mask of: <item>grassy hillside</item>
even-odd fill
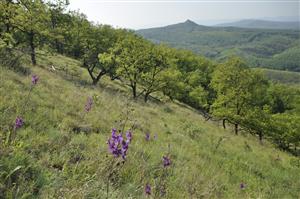
[[[300,84],[300,73],[296,72],[284,71],[268,69],[256,68],[256,70],[259,70],[263,72],[269,80],[276,82],[287,84],[296,85]]]
[[[273,68],[277,69],[284,68],[288,68],[292,71],[295,71],[300,72],[299,68],[300,58],[299,53],[300,55],[300,45],[290,48],[280,53],[273,56],[271,60],[266,61],[265,65],[273,66]],[[299,42],[298,44],[300,44]]]
[[[182,104],[155,100],[146,104],[141,100],[133,101],[130,96],[129,89],[105,77],[98,86],[91,86],[87,72],[79,66],[77,61],[58,55],[49,56],[44,54],[38,56],[39,66],[34,67],[24,63],[27,74],[0,67],[0,133],[1,138],[0,151],[0,198],[107,198],[107,179],[110,174],[109,198],[145,198],[144,187],[148,182],[151,186],[153,198],[223,198],[298,198],[300,194],[300,168],[298,159],[276,149],[267,142],[261,145],[256,138],[245,134],[234,136],[230,128],[223,130],[218,123],[205,121],[196,111]],[[134,124],[133,139],[129,147],[126,162],[113,166],[113,157],[108,151],[107,143],[112,127],[128,130]],[[16,141],[6,146],[4,138],[17,115],[24,117],[25,125],[17,131]],[[38,84],[34,86],[27,102],[26,97],[29,92],[33,73],[40,77]],[[86,113],[84,109],[88,96],[94,97],[91,111]],[[165,154],[171,158],[171,166],[163,169],[162,158]],[[150,133],[150,140],[146,142],[145,133]],[[57,70],[51,70],[52,64]],[[245,187],[241,189],[241,182]]]
[[[298,29],[299,31],[300,26],[299,21],[292,21],[284,22],[276,21],[258,20],[252,19],[248,19],[246,20],[242,20],[230,23],[227,23],[219,24],[216,26],[225,27],[233,27],[248,28],[252,28],[271,29]]]
[[[294,71],[300,71],[299,57],[296,50],[299,46],[299,30],[280,30],[258,29],[241,28],[231,27],[209,27],[199,25],[189,20],[185,22],[164,27],[138,30],[137,33],[154,42],[163,42],[177,48],[189,49],[204,56],[218,60],[223,60],[230,56],[235,55],[242,57],[253,67],[263,67],[280,69]]]

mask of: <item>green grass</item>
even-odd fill
[[[106,142],[113,127],[122,128],[124,121],[129,118],[124,129],[130,128],[134,123],[133,140],[129,147],[127,159],[124,165],[117,167],[110,184],[109,198],[144,198],[144,184],[151,183],[153,194],[163,189],[159,186],[161,179],[166,190],[165,198],[300,198],[300,172],[299,159],[276,149],[268,141],[261,145],[256,138],[246,134],[235,136],[230,128],[223,130],[219,123],[206,121],[194,110],[180,103],[172,103],[165,99],[145,103],[141,100],[132,101],[130,94],[130,90],[119,82],[104,78],[98,86],[91,86],[87,72],[79,66],[79,62],[62,56],[48,56],[44,54],[38,57],[40,65],[35,67],[29,66],[32,74],[37,74],[41,79],[33,89],[24,111],[23,106],[31,84],[30,75],[23,75],[1,67],[0,92],[0,135],[2,139],[0,151],[0,198],[106,198],[107,175],[111,169],[112,156],[108,152]],[[25,124],[17,133],[15,141],[7,146],[4,139],[18,114],[25,119]],[[172,164],[165,174],[162,166],[162,155],[170,154]],[[91,112],[85,115],[84,106],[88,96],[94,96],[94,103]],[[151,139],[148,143],[144,137],[146,132],[150,132]],[[242,190],[239,187],[241,182],[246,183],[246,189]],[[51,65],[55,65],[56,71],[49,70]],[[157,133],[157,140],[152,138]],[[76,132],[80,128],[84,132]]]

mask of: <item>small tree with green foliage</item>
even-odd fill
[[[128,82],[128,84],[132,90],[133,99],[137,97],[143,93],[143,91],[139,94],[137,93],[138,89],[138,84],[140,83],[142,76],[147,70],[147,66],[148,62],[147,58],[148,54],[147,53],[150,48],[150,42],[148,42],[141,37],[129,32],[117,41],[114,46],[109,50],[109,54],[106,54],[106,57],[110,57],[115,64],[117,77],[118,76]]]
[[[185,83],[184,82],[183,74],[176,68],[177,67],[172,65],[164,71],[161,76],[163,83],[164,86],[161,89],[164,95],[168,96],[171,100],[178,99],[182,98],[182,96],[186,87]]]
[[[65,34],[69,31],[69,27],[70,25],[68,22],[70,18],[67,16],[69,16],[67,12],[66,11],[68,4],[69,6],[69,1],[67,0],[52,0],[54,1],[49,1],[47,4],[49,10],[50,20],[50,24],[49,31],[51,35],[50,39],[49,37],[49,42],[58,53],[64,53],[64,39]]]
[[[33,0],[35,1],[27,0],[18,0],[18,7],[17,14],[14,21],[14,26],[24,34],[25,38],[25,43],[29,44],[30,50],[31,60],[33,65],[36,65],[36,49],[41,43],[42,45],[41,39],[49,35],[49,28],[48,30],[50,20],[50,16],[46,5],[43,1],[39,0]]]
[[[235,128],[235,133],[238,134],[238,127],[242,120],[245,116],[253,97],[253,88],[255,88],[255,79],[252,78],[250,70],[247,67],[245,63],[238,58],[231,58],[225,63],[218,66],[214,72],[211,84],[212,88],[216,91],[217,97],[212,107],[212,114],[218,117],[223,119],[223,123],[226,120],[234,124]]]
[[[145,53],[146,68],[142,71],[141,75],[140,82],[143,87],[144,96],[144,100],[146,103],[151,93],[162,90],[166,83],[163,78],[166,73],[168,68],[171,64],[169,57],[169,49],[165,46],[161,45],[157,46],[153,45],[149,45],[149,47]]]
[[[86,40],[86,45],[84,48],[83,62],[83,66],[87,69],[89,74],[92,79],[94,85],[97,84],[103,75],[108,74],[112,77],[115,72],[114,68],[115,66],[114,59],[111,59],[110,54],[106,53],[115,43],[118,37],[119,31],[115,30],[111,27],[107,25],[98,25],[90,28],[90,31]]]
[[[195,108],[200,109],[208,110],[212,99],[209,99],[214,95],[211,95],[212,90],[209,86],[211,79],[211,74],[213,70],[213,65],[208,60],[189,51],[183,50],[173,50],[173,54],[174,54],[173,58],[178,70],[179,70],[182,75],[182,79],[177,79],[184,85],[184,89],[179,96],[178,100],[183,102]]]

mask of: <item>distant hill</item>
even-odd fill
[[[277,30],[271,29],[228,27],[215,27],[199,25],[191,20],[184,21],[185,22],[162,27],[138,30],[137,33],[150,40],[156,43],[166,43],[173,47],[178,48],[188,49],[207,57],[219,61],[225,60],[228,56],[236,55],[245,59],[251,67],[260,67],[294,71],[300,71],[300,64],[298,55],[300,43],[300,31],[293,29],[286,30],[282,29]]]
[[[267,78],[272,81],[275,82],[291,85],[295,85],[298,86],[300,85],[300,73],[298,72],[283,71],[270,69],[256,68],[253,69],[255,70],[262,71]]]
[[[236,22],[228,23],[224,23],[216,25],[216,26],[221,27],[232,27],[249,28],[268,29],[295,29],[299,30],[300,28],[300,22],[298,21],[284,22],[280,21],[276,21],[258,20],[249,19],[247,20],[241,20]]]
[[[188,19],[184,22],[176,24],[170,25],[160,28],[152,28],[155,29],[164,29],[168,31],[181,31],[183,30],[187,32],[195,31],[210,30],[214,28],[212,27],[201,25],[200,25]]]

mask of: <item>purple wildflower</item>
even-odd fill
[[[146,133],[145,136],[145,140],[148,141],[150,140],[150,133]]]
[[[157,138],[157,134],[155,134],[154,137],[155,141]]]
[[[147,183],[145,187],[145,194],[147,195],[151,195],[151,186]]]
[[[244,183],[240,183],[240,189],[242,190],[246,188],[246,185]]]
[[[131,131],[127,131],[126,133],[126,137],[129,142],[131,142],[132,138],[132,134]]]
[[[123,140],[122,142],[121,155],[124,160],[126,157],[129,144],[129,142]]]
[[[118,137],[117,133],[117,129],[113,128],[112,131],[112,135],[111,135],[113,139],[117,139]]]
[[[36,85],[39,79],[40,78],[36,75],[33,75],[31,79],[32,84],[35,85]]]
[[[23,126],[24,122],[22,118],[18,116],[15,121],[15,129],[21,128]]]
[[[114,155],[116,158],[121,156],[124,160],[125,160],[127,153],[127,149],[128,151],[129,144],[132,138],[131,132],[127,132],[126,134],[127,140],[124,139],[122,133],[117,134],[117,130],[116,129],[112,129],[112,131],[111,138],[107,141],[110,153]]]
[[[85,111],[88,112],[90,111],[92,107],[93,101],[91,97],[88,97],[87,101],[85,105]]]
[[[164,167],[166,167],[170,166],[171,162],[170,158],[166,157],[168,156],[163,156],[163,163]]]

